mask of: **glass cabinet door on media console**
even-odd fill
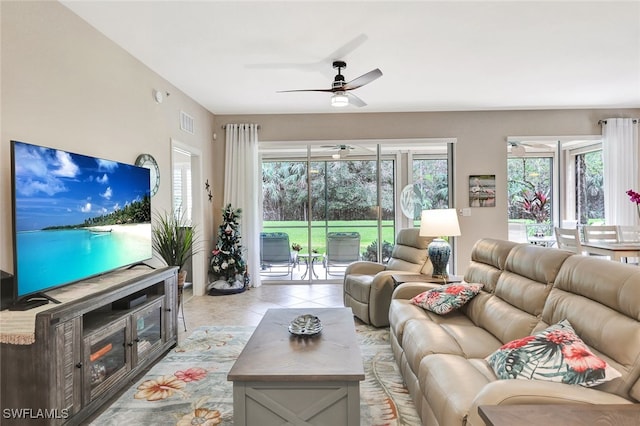
[[[114,321],[94,332],[90,332],[85,335],[84,342],[85,385],[84,402],[88,403],[110,388],[111,384],[119,381],[127,372],[136,367],[157,350],[161,349],[166,340],[163,322],[164,296],[154,296],[140,308],[125,310],[115,310],[106,315],[107,319],[114,315],[119,315],[119,319]],[[93,323],[93,316],[85,318],[87,323]]]
[[[130,339],[129,319],[125,317],[120,319],[92,334],[85,337],[84,363],[85,381],[84,404],[88,403],[109,388],[111,384],[115,383],[129,371],[131,366],[129,347],[127,343]]]
[[[139,310],[132,314],[132,365],[135,366],[146,356],[162,346],[164,339],[163,332],[162,315],[163,303],[162,299],[159,299],[148,306]]]

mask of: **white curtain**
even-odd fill
[[[638,135],[638,120],[630,118],[610,118],[602,122],[603,134],[604,189],[605,197],[605,219],[607,224],[614,225],[636,225],[640,224],[635,204],[630,201],[626,191],[632,189],[636,192],[640,191],[640,174],[638,164],[639,160]]]
[[[240,225],[241,241],[245,254],[245,258],[253,287],[260,287],[260,246],[259,235],[261,227],[262,207],[259,201],[259,186],[261,182],[258,148],[258,124],[226,124],[225,164],[224,201],[223,209],[229,203],[233,207],[242,209]]]

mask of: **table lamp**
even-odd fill
[[[421,223],[419,235],[429,237],[436,237],[428,246],[428,254],[433,266],[432,278],[448,278],[447,267],[451,251],[449,243],[440,237],[446,236],[448,237],[461,235],[457,215],[456,209],[434,209],[432,210],[423,210],[421,214]]]

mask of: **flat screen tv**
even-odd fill
[[[11,140],[12,193],[13,197],[13,230],[15,297],[18,306],[30,299],[49,298],[43,292],[94,276],[148,260],[152,257],[151,226],[150,175],[149,169],[132,165]]]

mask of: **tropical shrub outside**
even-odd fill
[[[548,157],[521,157],[508,159],[508,198],[509,220],[514,220],[526,222],[545,223],[550,220],[552,208],[551,191],[551,177],[552,159]]]
[[[552,157],[516,157],[508,159],[508,205],[510,222],[537,223],[552,223],[553,201],[551,196],[552,190]],[[573,155],[575,176],[575,217],[578,224],[583,225],[604,221],[604,199],[602,150],[597,150]]]

